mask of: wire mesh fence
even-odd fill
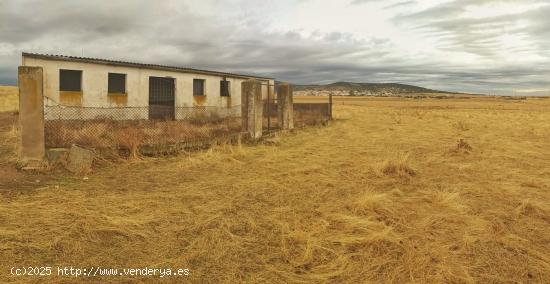
[[[262,127],[265,133],[266,132],[271,132],[279,130],[280,126],[279,127],[278,116],[278,109],[277,100],[278,99],[274,98],[263,99],[263,123]]]
[[[242,132],[241,109],[240,105],[229,107],[203,106],[191,107],[170,107],[166,119],[150,119],[150,113],[155,111],[155,117],[164,111],[157,106],[139,107],[91,107],[67,106],[46,104],[44,108],[45,142],[47,148],[66,148],[74,144],[96,148],[113,148],[132,149],[143,146],[157,146],[209,141],[220,139],[233,138]],[[323,124],[330,120],[330,103],[298,103],[293,106],[295,127],[302,127],[310,125]],[[276,98],[263,99],[263,128],[265,132],[279,131],[279,112]]]
[[[166,145],[227,137],[237,133],[241,132],[240,105],[229,108],[207,107],[175,107],[176,119],[164,120],[148,120],[150,107],[131,107],[109,108],[56,106],[46,106],[44,110],[45,126],[45,142],[47,148],[57,148],[68,147],[73,144],[98,148],[130,148],[136,145]]]

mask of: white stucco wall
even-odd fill
[[[231,108],[240,112],[241,96],[241,85],[246,79],[227,76],[225,80],[230,81],[230,98],[220,96],[220,82],[224,78],[220,76],[186,73],[140,68],[126,67],[102,64],[50,60],[28,57],[23,57],[22,66],[39,66],[43,68],[44,80],[44,96],[48,98],[47,103],[51,105],[64,104],[59,91],[59,69],[82,70],[82,93],[78,105],[85,107],[104,108],[143,107],[144,113],[136,116],[136,111],[119,119],[147,119],[148,115],[146,111],[149,104],[149,76],[175,78],[175,97],[176,119],[180,119],[181,114],[186,112],[178,111],[178,107],[193,107],[202,106],[208,109],[219,109],[223,112],[224,107],[228,112]],[[109,72],[126,74],[126,82],[127,98],[114,98],[108,94],[108,76]],[[193,79],[205,79],[205,96],[202,100],[193,97]],[[267,93],[267,87],[263,87],[264,97]],[[274,86],[274,80],[269,80],[269,85]],[[274,95],[274,87],[271,87],[271,94]],[[108,114],[108,110],[98,110],[104,112]],[[263,83],[267,85],[267,78]]]

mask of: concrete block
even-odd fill
[[[69,161],[67,165],[68,170],[74,173],[86,173],[90,171],[95,155],[93,151],[86,149],[80,147],[76,145],[72,145],[69,152]]]
[[[19,100],[19,128],[18,151],[20,163],[24,165],[30,163],[42,162],[45,156],[44,120],[43,113],[43,71],[41,67],[36,67],[20,66],[18,70]]]
[[[48,161],[49,164],[52,165],[65,164],[68,160],[69,153],[69,149],[63,148],[52,148],[47,150],[46,154]]]

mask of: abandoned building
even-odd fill
[[[93,149],[103,149],[126,150],[134,153],[144,147],[150,151],[163,153],[188,147],[204,147],[220,141],[241,141],[241,138],[257,140],[267,133],[291,130],[297,127],[326,124],[332,117],[332,99],[324,103],[294,103],[292,85],[279,82],[275,92],[275,81],[269,78],[222,72],[90,58],[22,53],[22,64],[18,69],[19,105],[18,148],[21,166],[39,167],[46,156],[46,149],[71,148],[76,145]]]
[[[192,113],[200,110],[202,114],[214,114],[218,116],[241,115],[241,83],[253,78],[262,82],[262,96],[274,95],[274,79],[229,73],[168,66],[117,61],[102,59],[29,53],[22,53],[22,66],[42,67],[43,72],[44,107],[55,105],[65,107],[62,112],[44,113],[44,119],[94,119],[98,116],[109,116],[108,112],[103,113],[97,110],[116,108],[123,111],[117,113],[116,119],[186,119]],[[97,111],[87,113],[82,111],[90,107]]]

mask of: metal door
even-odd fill
[[[153,77],[149,77],[149,119],[152,120],[174,120],[175,116],[175,78]]]

